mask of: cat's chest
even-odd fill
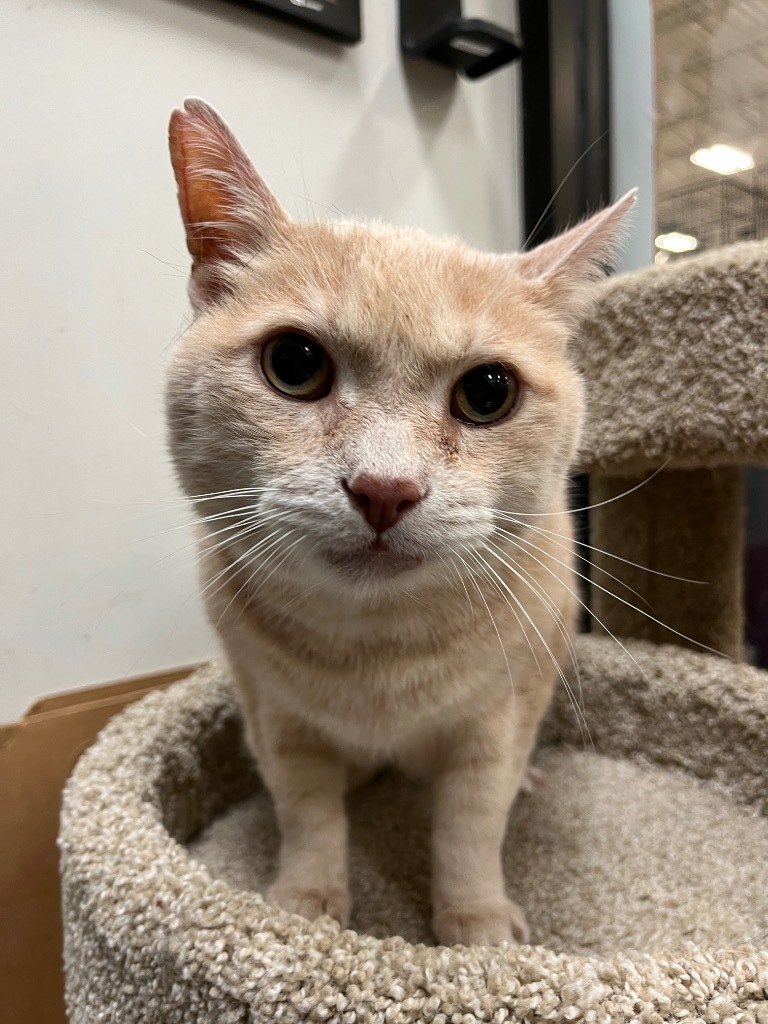
[[[390,623],[383,633],[362,638],[350,625],[342,631],[284,635],[263,623],[253,625],[247,632],[251,676],[259,690],[261,700],[310,722],[350,754],[360,750],[392,761],[426,736],[450,730],[457,722],[477,714],[509,692],[511,668],[521,680],[525,674],[510,649],[506,660],[496,637],[478,636],[465,628],[436,628],[412,615],[403,629]]]
[[[428,665],[391,657],[378,664],[369,662],[363,667],[332,672],[307,668],[295,670],[284,664],[269,680],[275,682],[268,696],[317,727],[353,760],[358,753],[388,761],[399,761],[404,753],[425,740],[428,735],[444,731],[478,710],[481,703],[486,703],[495,687],[488,685],[489,667],[481,668],[455,652],[453,659],[431,659]]]

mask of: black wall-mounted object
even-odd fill
[[[482,19],[463,17],[461,0],[400,0],[400,31],[402,52],[409,57],[427,59],[451,68],[470,79],[480,78],[520,57],[521,47],[515,36],[508,30]]]
[[[239,5],[256,10],[313,30],[345,44],[351,44],[359,42],[361,38],[360,0],[235,0]]]

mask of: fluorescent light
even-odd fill
[[[655,240],[655,246],[659,249],[674,253],[681,253],[695,250],[698,246],[698,239],[694,236],[675,231],[657,236]]]
[[[725,144],[717,144],[707,148],[699,149],[690,156],[690,161],[696,165],[713,171],[723,175],[728,175],[742,171],[751,170],[754,166],[754,160],[750,154]]]

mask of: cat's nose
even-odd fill
[[[417,504],[423,497],[422,491],[416,481],[410,479],[381,477],[367,474],[359,474],[351,482],[341,481],[350,500],[376,532],[380,534],[397,523],[404,513]]]

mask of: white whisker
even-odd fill
[[[650,683],[647,676],[642,668],[632,655],[621,642],[608,628],[602,621],[575,592],[565,585],[557,574],[529,551],[521,546],[518,542],[510,538],[511,542],[515,544],[547,572],[556,579],[587,612],[606,632],[617,644],[624,652],[629,659],[635,666],[646,681]]]
[[[645,486],[649,483],[665,469],[669,462],[667,459],[662,465],[641,481],[627,490],[616,496],[594,504],[569,509],[570,513],[587,511],[602,507],[624,498]],[[549,512],[532,513],[518,512],[509,512],[485,507],[480,510],[496,514],[500,513],[512,516],[518,516],[522,519],[547,517],[553,514]]]
[[[493,574],[519,607],[534,630],[553,664],[559,677],[572,702],[579,726],[582,731],[582,738],[584,738],[584,729],[585,729],[591,744],[592,741],[586,721],[577,704],[573,695],[569,684],[560,664],[543,635],[519,599],[512,591],[507,584],[502,578],[488,563],[483,560],[488,569]],[[542,674],[541,669],[537,660],[537,665],[540,675]],[[536,658],[535,653],[529,639],[529,645]],[[511,566],[505,563],[510,570],[514,572]],[[582,720],[584,725],[583,730],[581,724]]]
[[[549,611],[566,643],[573,665],[579,692],[580,704],[576,700],[566,676],[553,654],[546,645],[549,654],[558,669],[558,673],[572,704],[583,739],[588,738],[591,745],[594,746],[583,708],[584,700],[580,672],[575,649],[562,614],[555,603],[538,584],[534,577],[515,561],[511,554],[489,540],[485,548],[498,559],[501,563],[527,586]],[[515,565],[509,564],[502,555],[507,555]]]
[[[497,625],[489,606],[481,589],[470,568],[458,554],[457,556],[465,567],[487,611],[500,645],[507,669],[510,685],[513,695],[515,691],[514,682],[503,641]],[[469,548],[463,548],[470,554],[476,554]]]
[[[260,582],[254,593],[255,595],[264,587],[268,581],[286,560],[294,549],[303,539],[302,535],[295,539],[288,547],[280,560],[272,569],[265,579]],[[286,536],[297,531],[292,530]],[[263,568],[264,566],[259,567]]]
[[[621,562],[648,573],[676,581],[696,585],[709,585],[708,581],[696,580],[656,570],[622,557],[579,540],[573,539],[572,543],[580,547],[587,548],[593,551]],[[514,524],[533,531],[567,541],[571,540],[567,535],[530,524],[524,523],[510,515],[501,516]],[[597,566],[590,559],[584,559],[590,564],[604,572],[607,571]],[[569,546],[561,544],[561,548]]]
[[[239,573],[238,566],[242,563],[247,564],[251,558],[261,550],[262,555],[281,541],[281,528],[278,527],[232,561],[227,561],[222,569],[205,584],[201,593],[212,598],[229,582],[227,575],[235,576]],[[223,580],[213,592],[210,588],[220,580]]]
[[[249,562],[247,568],[251,571],[246,572],[246,577],[243,583],[235,592],[219,617],[217,624],[217,628],[220,626],[229,609],[243,591],[253,583],[253,575],[264,568],[268,565],[281,541],[297,531],[291,530],[286,534],[280,536],[266,548],[259,553],[262,559],[261,563],[255,567],[251,564],[255,555],[255,549],[251,549],[247,554],[250,555]],[[292,547],[301,540],[300,536]]]
[[[640,594],[629,585],[608,571],[588,560],[584,560],[594,569],[605,574],[637,597],[650,607],[650,603]],[[500,534],[515,539],[525,539],[525,533],[521,534],[515,533],[496,526],[495,531]],[[568,544],[551,541],[557,546],[571,553],[572,549]],[[588,582],[592,582],[591,578],[579,572],[574,568],[572,571],[577,575]],[[525,528],[540,533],[536,527],[525,527],[525,524],[521,524]]]
[[[663,622],[654,616],[604,587],[592,579],[590,584],[658,625],[679,637],[711,653],[724,657],[729,657],[721,652],[686,635]],[[545,555],[560,565],[566,565],[550,553],[534,544],[523,536],[519,536],[512,541],[518,545],[525,544]],[[575,570],[570,570],[585,580],[590,579]],[[595,614],[588,609],[590,614]]]

